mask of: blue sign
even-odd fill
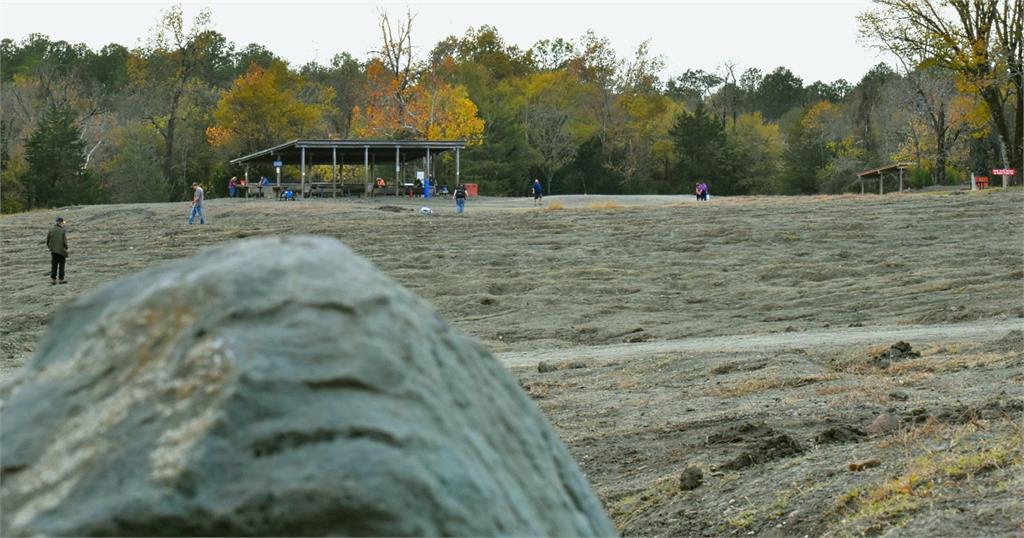
[[[282,167],[283,163],[282,161],[274,161],[273,164],[274,167],[278,168]]]

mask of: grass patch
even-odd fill
[[[678,492],[678,476],[674,474],[656,480],[644,489],[632,494],[626,495],[610,502],[607,507],[610,516],[620,530],[624,528],[641,516],[667,504],[672,497]]]
[[[994,470],[1001,469],[1021,472],[1022,462],[1020,432],[1012,431],[993,440],[986,446],[967,442],[948,451],[934,452],[914,459],[902,474],[876,484],[853,488],[835,501],[834,510],[842,519],[842,525],[857,534],[864,533],[874,534],[892,526],[899,526],[910,522],[916,512],[934,503],[961,497],[963,488],[976,487],[975,479]]]
[[[547,204],[548,205],[544,208],[549,211],[554,211],[561,210],[565,209],[565,205],[558,201],[552,201]]]
[[[720,388],[717,393],[720,397],[735,397],[753,393],[783,388],[801,387],[806,385],[838,379],[840,375],[833,373],[806,376],[785,378],[778,375],[765,378],[752,379]]]
[[[589,209],[606,210],[611,209],[615,209],[621,207],[613,200],[607,200],[609,201],[597,202],[593,202],[587,205],[588,210]]]
[[[739,529],[745,529],[749,527],[754,523],[757,512],[756,510],[745,510],[738,516],[728,520],[728,524],[732,527]]]
[[[948,356],[936,355],[914,359],[891,365],[888,371],[898,374],[914,372],[949,372],[973,368],[1010,366],[1020,358],[1016,353],[975,353],[973,354],[963,354],[952,357]]]

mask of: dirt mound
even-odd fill
[[[788,434],[780,432],[764,423],[745,422],[734,426],[729,426],[707,437],[705,445],[742,445],[739,454],[717,468],[724,470],[737,470],[802,453],[804,450],[798,441]]]
[[[841,425],[835,427],[829,428],[819,433],[815,437],[816,444],[837,444],[855,442],[859,442],[868,434],[859,428],[850,426]]]
[[[1010,331],[1002,338],[986,346],[986,350],[994,352],[1015,352],[1024,353],[1024,331],[1015,329]]]
[[[803,446],[788,434],[779,434],[756,441],[749,449],[744,451],[738,456],[719,467],[724,470],[739,470],[751,466],[765,463],[803,453]]]
[[[908,342],[900,341],[890,346],[889,349],[872,357],[869,362],[873,365],[882,368],[886,368],[893,363],[914,358],[918,358],[922,355],[918,352],[913,351],[912,347]]]

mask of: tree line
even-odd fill
[[[423,58],[413,55],[414,14],[393,20],[385,13],[379,16],[381,47],[363,62],[342,51],[325,64],[292,65],[257,43],[238,48],[213,28],[208,10],[187,22],[179,5],[168,10],[138,48],[110,44],[99,50],[35,34],[18,43],[6,38],[0,44],[2,204],[4,212],[84,203],[182,200],[193,180],[207,183],[215,192],[225,190],[226,179],[241,173],[228,160],[296,138],[467,139],[469,146],[462,154],[462,177],[490,195],[524,195],[531,177],[540,177],[550,193],[689,193],[697,180],[708,182],[714,194],[785,194],[845,192],[857,188],[856,171],[902,160],[917,163],[906,179],[913,186],[962,181],[970,173],[997,167],[1022,168],[1021,2],[1002,0],[951,0],[936,8],[931,0],[876,0],[874,8],[860,16],[861,31],[868,42],[893,54],[895,65],[878,64],[858,81],[806,82],[784,66],[765,71],[728,62],[713,71],[689,70],[663,79],[664,60],[643,43],[628,57],[618,56],[608,39],[592,31],[578,37],[541,40],[526,50],[505,41],[496,27],[484,26],[438,41]],[[436,162],[438,178],[455,176],[450,155]],[[346,172],[360,179],[363,170]]]

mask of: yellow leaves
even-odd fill
[[[416,91],[416,98],[409,105],[410,116],[418,120],[414,124],[418,131],[425,133],[427,139],[443,140],[448,139],[466,139],[469,145],[481,142],[484,128],[484,121],[478,117],[478,109],[463,86],[453,86],[442,83]]]
[[[301,78],[288,72],[287,67],[280,63],[267,70],[253,63],[246,73],[236,79],[231,89],[223,93],[213,114],[214,124],[206,130],[207,139],[213,145],[219,147],[235,145],[240,147],[233,149],[256,149],[285,140],[304,136],[320,127],[327,105],[333,97],[333,90],[329,88],[306,88]],[[299,98],[300,92],[308,94],[305,100]]]
[[[819,131],[824,130],[839,119],[841,115],[841,110],[837,105],[827,101],[820,101],[808,109],[801,120],[803,127],[807,129]]]

